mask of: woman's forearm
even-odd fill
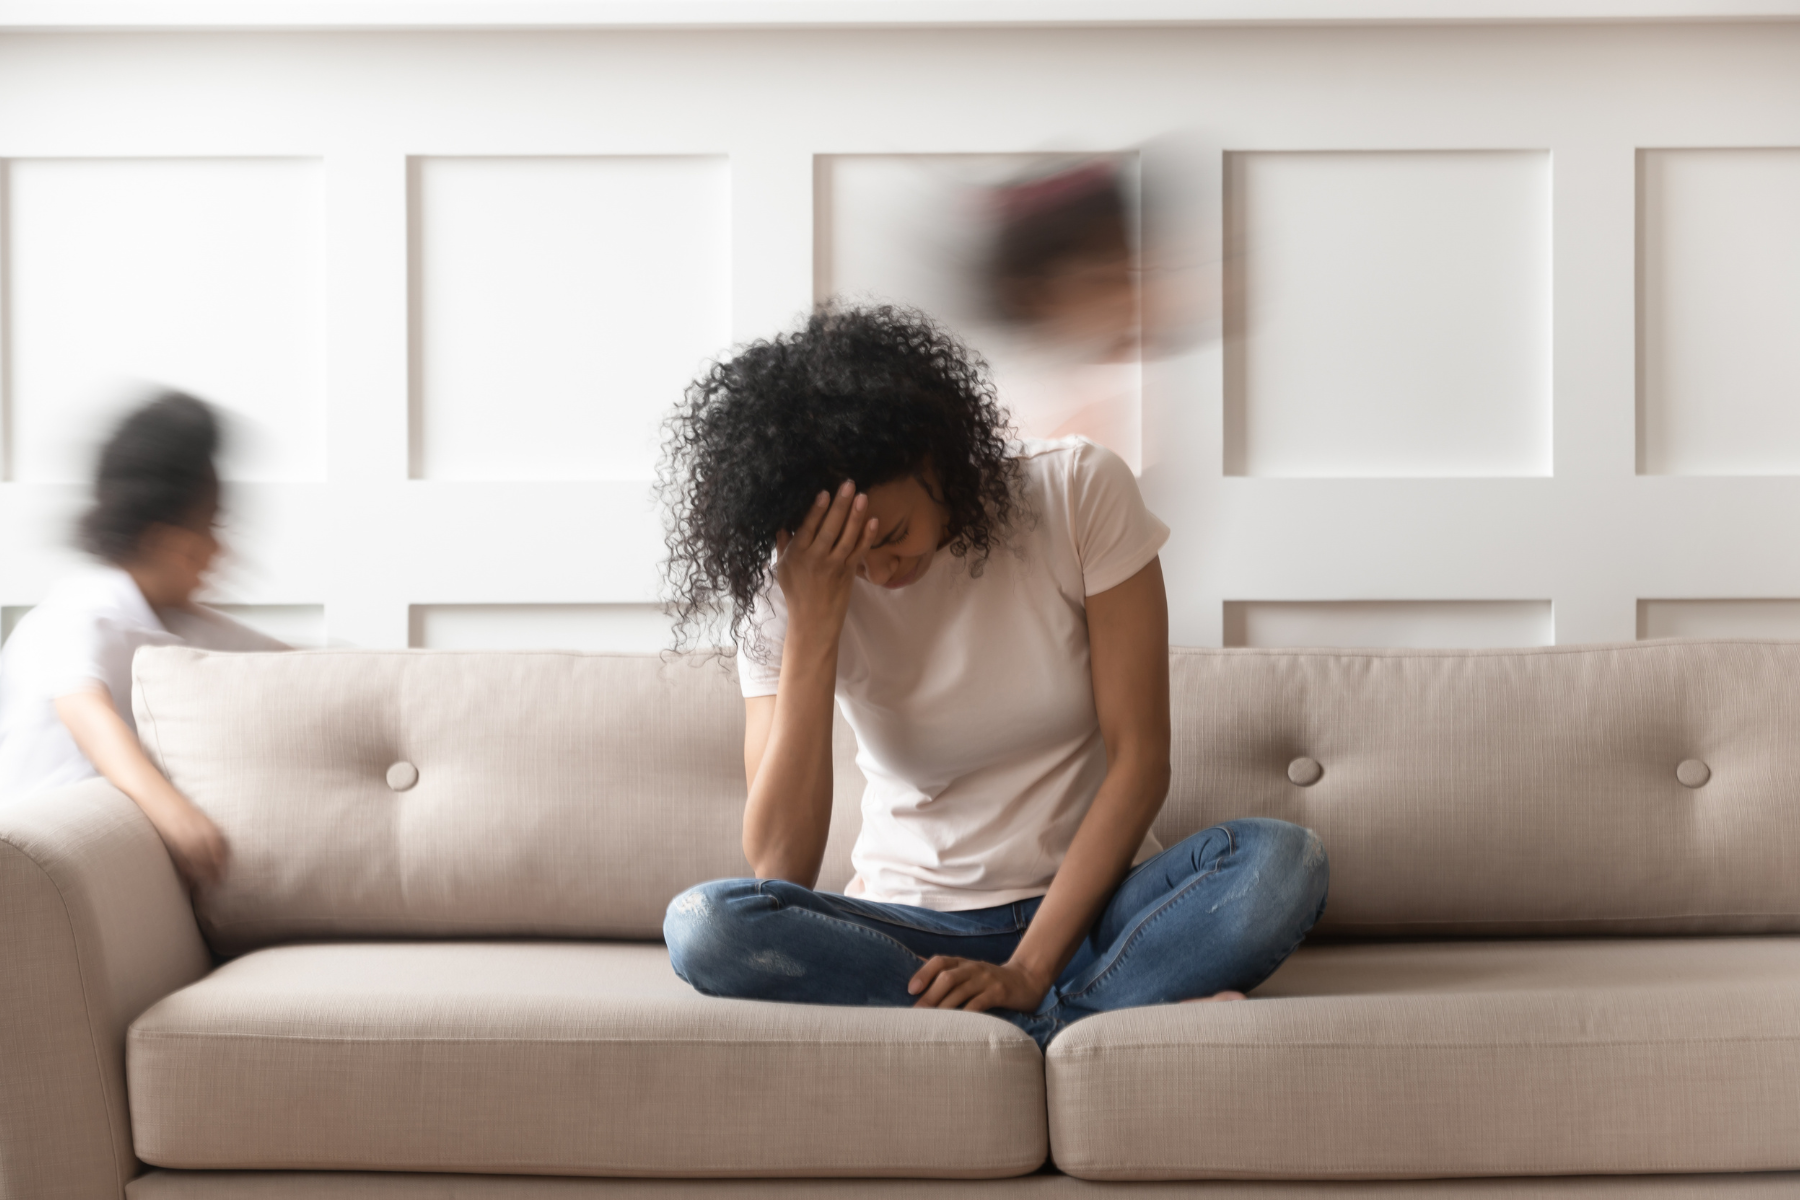
[[[769,734],[750,781],[743,836],[744,852],[758,878],[783,879],[811,888],[816,882],[829,832],[833,787],[831,748],[838,639],[812,639],[801,633],[790,637],[784,649],[781,672]]]
[[[1143,755],[1115,759],[1031,924],[1009,962],[1047,990],[1068,963],[1080,943],[1118,887],[1165,799],[1169,776],[1167,756]]]

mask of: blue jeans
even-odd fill
[[[990,1010],[1017,1025],[1044,1047],[1064,1026],[1095,1013],[1252,989],[1269,976],[1296,948],[1324,910],[1329,869],[1323,844],[1312,831],[1270,818],[1232,820],[1193,835],[1131,870],[1036,1011]],[[939,954],[1002,963],[1010,958],[1041,903],[1041,897],[985,909],[949,912],[859,900],[778,880],[728,879],[696,885],[673,900],[663,929],[676,974],[705,995],[833,1005],[912,1006],[906,984],[925,959]]]

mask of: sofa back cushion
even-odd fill
[[[1512,651],[1325,651],[1177,650],[1172,654],[1173,786],[1156,831],[1165,844],[1234,816],[1277,816],[1318,830],[1331,856],[1333,882],[1320,936],[1429,936],[1493,934],[1800,932],[1800,688],[1800,642],[1680,642]],[[749,873],[740,848],[743,708],[733,677],[715,662],[604,654],[333,651],[239,655],[154,647],[135,660],[139,731],[159,765],[222,826],[234,853],[227,879],[196,897],[203,931],[222,954],[295,939],[444,936],[658,937],[666,902],[695,881]],[[836,810],[821,888],[842,888],[859,819],[854,743],[840,721],[836,741]]]
[[[1394,936],[1800,932],[1800,642],[1682,641],[1495,651],[1369,650],[1176,650],[1172,657],[1173,787],[1156,829],[1165,844],[1234,815],[1268,815],[1310,826],[1322,836],[1331,859],[1330,893],[1319,935]]]
[[[226,654],[157,647],[134,660],[134,704],[144,745],[173,782],[219,824],[233,856],[225,879],[195,896],[200,926],[215,950],[227,956],[277,942],[361,937],[502,936],[657,939],[668,900],[694,882],[750,874],[741,850],[744,708],[728,660],[560,652],[311,651],[279,654]],[[853,763],[854,738],[841,726],[837,737],[837,814],[821,887],[845,886],[862,782]]]

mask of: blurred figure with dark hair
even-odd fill
[[[1053,344],[1080,361],[1111,362],[1135,356],[1140,346],[1135,253],[1118,166],[1109,159],[1095,159],[1049,174],[1016,181],[993,190],[994,230],[986,271],[992,309],[1002,322],[1029,330],[1035,339]]]
[[[1143,337],[1136,224],[1137,197],[1121,161],[1105,157],[1079,160],[992,187],[986,194],[986,249],[976,262],[976,293],[984,298],[987,318],[1002,335],[996,341],[1005,401],[1024,435],[1052,439],[1083,435],[1115,451],[1137,472],[1142,465],[1139,396]]]
[[[79,543],[100,563],[61,582],[20,622],[0,655],[0,802],[101,775],[138,803],[163,838],[177,866],[192,883],[214,882],[224,870],[227,848],[217,828],[155,768],[138,743],[131,699],[131,660],[140,646],[182,644],[229,650],[286,649],[283,645],[193,601],[222,547],[215,530],[223,498],[215,461],[221,442],[219,422],[207,404],[172,391],[158,396],[126,415],[100,453],[92,505],[79,523]]]

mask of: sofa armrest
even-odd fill
[[[212,960],[198,930],[189,899],[158,834],[132,801],[100,779],[20,800],[0,801],[0,1200],[117,1200],[139,1168],[131,1143],[123,1067],[127,1024],[153,1003],[210,971]]]

